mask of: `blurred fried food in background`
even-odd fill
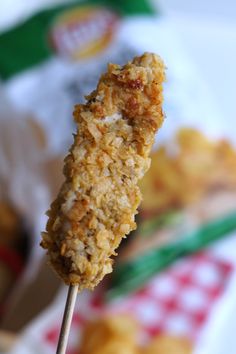
[[[131,354],[138,353],[136,342],[136,337],[139,327],[136,321],[132,318],[128,316],[124,315],[118,315],[114,316],[111,316],[99,319],[94,322],[89,323],[85,328],[82,339],[79,353],[82,354]]]
[[[143,352],[143,354],[191,354],[193,349],[191,342],[186,338],[179,337],[175,336],[165,335],[160,335],[153,339],[150,344]]]
[[[19,225],[21,220],[19,215],[13,207],[9,203],[4,201],[0,201],[0,245],[3,246],[14,246],[17,241],[20,230]]]
[[[168,335],[158,335],[151,340],[145,347],[141,347],[138,342],[139,337],[140,326],[137,321],[127,314],[112,315],[97,319],[97,320],[86,325],[84,330],[79,348],[79,354],[133,354],[137,353],[142,354],[191,354],[193,348],[191,342],[186,338]]]
[[[183,207],[200,199],[209,192],[220,189],[236,190],[236,152],[229,142],[225,140],[221,140],[211,141],[199,131],[189,128],[183,128],[177,133],[175,141],[167,146],[162,146],[152,154],[152,166],[140,184],[142,192],[145,197],[141,206],[141,212],[155,214],[158,212],[177,207]]]
[[[14,283],[16,279],[20,274],[26,261],[27,254],[28,248],[28,244],[27,235],[21,217],[15,208],[8,201],[2,200],[0,202],[0,280],[1,278],[0,287],[0,304],[3,305],[6,298]],[[2,305],[0,316],[3,312],[4,308]]]

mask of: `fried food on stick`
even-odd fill
[[[148,52],[122,67],[109,63],[107,72],[101,76],[96,89],[87,97],[87,103],[75,106],[74,117],[77,127],[77,132],[74,138],[74,142],[66,159],[64,169],[65,181],[56,199],[48,212],[49,219],[41,243],[42,247],[48,250],[50,262],[53,267],[66,284],[79,284],[79,290],[86,288],[93,289],[107,273],[112,272],[112,261],[110,257],[116,255],[115,251],[124,237],[137,227],[134,218],[141,200],[141,194],[137,184],[151,164],[149,156],[156,132],[163,122],[162,101],[162,84],[165,78],[163,61],[156,55]]]

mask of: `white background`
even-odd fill
[[[221,114],[224,119],[234,120],[236,116],[236,109],[235,105],[236,97],[236,90],[235,86],[236,78],[236,1],[232,0],[218,1],[220,0],[200,0],[196,1],[192,0],[180,0],[176,1],[172,0],[160,0],[159,2],[166,13],[172,17],[174,25],[183,42],[186,51],[198,67],[209,86],[221,110]]]

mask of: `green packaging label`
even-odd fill
[[[111,42],[119,23],[119,19],[124,16],[141,15],[149,15],[154,13],[152,8],[147,0],[140,0],[135,2],[132,0],[123,0],[119,1],[113,0],[86,0],[84,1],[75,1],[65,5],[58,6],[39,12],[29,19],[10,30],[0,35],[0,77],[5,80],[22,71],[38,64],[58,54],[74,60],[89,58],[105,49]]]

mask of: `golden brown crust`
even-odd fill
[[[109,63],[107,73],[103,74],[100,79],[96,90],[87,97],[87,104],[75,106],[74,119],[79,127],[69,154],[65,160],[64,174],[66,179],[56,199],[52,204],[48,214],[49,218],[41,245],[47,249],[51,264],[57,272],[67,284],[79,284],[80,290],[84,288],[94,288],[104,276],[112,271],[112,261],[110,257],[116,254],[115,249],[119,246],[121,239],[136,227],[134,219],[141,197],[137,184],[150,165],[149,153],[153,143],[155,134],[163,121],[162,104],[162,85],[164,78],[164,64],[158,56],[146,52],[143,56],[134,58],[132,62],[122,67]]]

